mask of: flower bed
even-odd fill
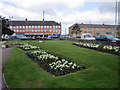
[[[92,49],[100,51],[109,53],[113,54],[118,55],[120,54],[120,47],[116,46],[106,45],[99,44],[89,43],[84,43],[80,42],[78,43],[74,43],[71,45],[75,45],[81,47]]]
[[[16,43],[12,43],[12,45],[22,45],[26,43],[14,42]]]
[[[25,51],[30,50],[34,50],[41,49],[39,47],[28,44],[24,43],[25,44],[18,46]]]
[[[64,75],[70,73],[76,72],[81,70],[86,68],[83,66],[79,66],[74,63],[61,58],[56,56],[52,55],[46,51],[42,50],[38,50],[40,51],[33,51],[26,54],[33,60],[37,62],[40,66],[41,67],[48,72],[54,74],[52,75],[59,76]]]
[[[30,50],[35,50],[42,49],[40,47],[34,46],[27,43],[23,43],[15,42],[16,43],[12,43],[12,45],[20,45],[18,47],[25,51]]]

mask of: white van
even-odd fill
[[[82,38],[80,39],[85,40],[95,40],[95,38],[91,35],[93,34],[86,33],[79,36]]]

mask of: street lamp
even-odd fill
[[[2,16],[0,16],[0,41],[2,41]]]
[[[9,16],[10,21],[11,23],[10,23],[12,27],[12,23],[11,19],[14,17],[12,15],[11,17]]]
[[[44,40],[45,34],[44,30],[45,22],[44,20],[45,16],[45,11],[43,11],[43,42]]]

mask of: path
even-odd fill
[[[1,48],[0,46],[0,69],[1,73],[0,71],[0,76],[2,76],[0,79],[0,89],[3,88],[7,88],[7,86],[6,86],[3,73],[2,74],[6,61],[8,58],[12,53],[9,51],[15,47],[5,48]]]

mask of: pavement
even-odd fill
[[[3,70],[6,62],[9,56],[13,54],[9,51],[15,47],[5,48],[0,47],[0,90],[3,89],[8,89],[8,85],[7,87],[6,82],[4,76]]]

